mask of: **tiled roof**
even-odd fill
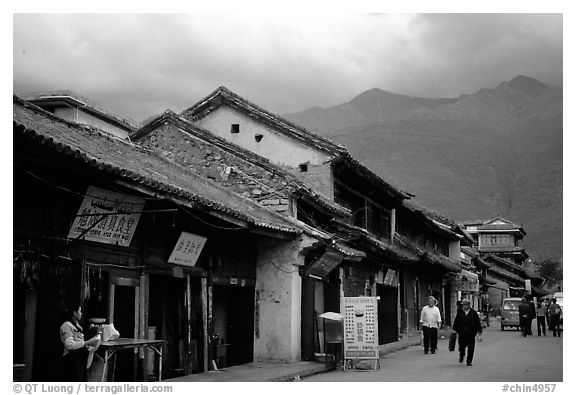
[[[536,276],[533,272],[529,273],[524,267],[510,262],[493,254],[488,254],[482,258],[486,263],[486,260],[491,260],[496,263],[488,264],[490,268],[495,267],[495,264],[499,264],[511,271],[516,271],[519,276],[525,278],[532,278],[536,279],[541,277]]]
[[[345,152],[345,148],[332,142],[328,139],[314,134],[302,127],[264,109],[240,96],[222,85],[206,97],[181,113],[182,116],[193,121],[199,120],[218,108],[221,104],[225,104],[237,110],[249,113],[251,117],[261,122],[272,126],[278,131],[298,140],[307,145],[312,145],[316,148],[333,155],[337,155],[341,152]]]
[[[487,269],[489,273],[493,273],[498,275],[515,281],[519,283],[523,283],[524,279],[521,277],[517,275],[500,268],[493,266]]]
[[[153,133],[161,127],[167,124],[173,125],[181,131],[201,140],[232,156],[241,160],[257,166],[261,172],[268,172],[281,179],[287,184],[286,188],[321,207],[333,214],[343,217],[349,217],[351,214],[349,209],[334,202],[313,190],[297,178],[281,167],[270,162],[266,159],[250,151],[236,145],[220,137],[216,136],[209,131],[200,127],[170,110],[168,110],[153,119],[136,132],[130,136],[131,140],[137,142],[142,142],[149,135]],[[191,144],[186,144],[186,149],[195,149]],[[173,159],[181,164],[179,159]]]
[[[507,224],[490,224],[486,225],[478,226],[477,229],[479,232],[488,231],[517,231],[525,234],[522,227],[517,226],[519,225]]]
[[[80,126],[63,120],[15,96],[13,102],[13,120],[14,132],[28,137],[34,141],[73,157],[101,170],[132,183],[137,183],[154,191],[165,194],[169,197],[186,201],[194,207],[245,221],[251,227],[263,228],[291,234],[301,234],[302,230],[293,224],[285,221],[281,216],[221,187],[181,166],[148,150],[94,128]]]
[[[384,240],[380,240],[368,233],[365,229],[333,219],[330,224],[334,229],[338,230],[338,234],[342,235],[349,238],[364,241],[389,254],[398,259],[415,262],[422,261],[435,265],[438,265],[453,272],[459,272],[461,269],[461,264],[435,253],[418,247],[412,242],[406,238],[396,233],[393,244]]]
[[[395,197],[401,199],[405,199],[415,196],[392,185],[370,170],[349,154],[345,147],[336,144],[326,138],[316,135],[308,130],[262,108],[226,88],[221,86],[209,95],[181,113],[182,116],[194,122],[203,118],[223,105],[228,106],[238,111],[245,113],[253,119],[264,124],[285,135],[317,150],[322,151],[334,157],[333,162],[343,162],[351,166],[360,174],[378,185]]]
[[[76,103],[80,104],[83,109],[95,113],[123,126],[127,129],[134,131],[140,127],[139,123],[125,116],[118,115],[108,110],[103,109],[99,104],[70,90],[58,90],[48,92],[36,93],[24,96],[22,99],[34,103],[47,102],[57,100],[71,100]]]
[[[462,221],[461,224],[463,226],[476,226],[478,231],[507,230],[517,230],[525,235],[526,233],[521,225],[518,225],[504,218],[499,216],[489,219],[479,219]],[[491,222],[504,222],[502,223],[493,223]]]
[[[479,246],[478,249],[479,252],[492,252],[504,254],[508,253],[511,254],[519,253],[523,256],[527,257],[528,255],[523,247],[509,246]]]
[[[462,268],[461,262],[455,262],[448,258],[430,251],[425,250],[417,246],[405,237],[395,234],[395,241],[402,246],[417,253],[420,258],[425,262],[440,266],[447,270],[451,272],[460,272]]]
[[[403,206],[417,217],[433,231],[447,237],[452,240],[459,240],[465,235],[456,233],[459,229],[459,228],[455,222],[432,211],[418,206],[411,202],[403,202]]]

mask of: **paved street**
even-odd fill
[[[512,330],[502,331],[495,321],[484,333],[482,342],[476,342],[476,350],[472,368],[458,363],[458,351],[449,352],[447,339],[439,339],[437,354],[424,355],[422,346],[412,347],[387,355],[380,360],[381,364],[380,370],[375,372],[359,371],[334,371],[307,377],[304,381],[330,382],[335,381],[350,381],[419,382],[423,381],[432,382],[496,382],[500,381],[517,382],[559,382],[563,380],[562,369],[562,348],[563,338],[552,337],[551,333],[538,338],[535,325],[533,325],[533,335],[525,338],[518,331]]]

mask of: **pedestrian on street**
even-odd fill
[[[463,299],[461,302],[462,310],[458,311],[453,324],[453,328],[458,334],[459,356],[459,363],[463,362],[465,355],[467,366],[472,366],[472,361],[474,356],[475,346],[475,338],[477,337],[478,341],[482,341],[481,337],[482,333],[482,326],[477,312],[471,308],[469,300]]]
[[[549,310],[548,311],[551,302],[550,299],[551,298],[545,298],[544,301],[545,301],[546,309],[546,322],[549,330],[552,330],[552,326],[551,326]]]
[[[562,311],[561,307],[557,304],[557,302],[556,298],[552,298],[552,301],[550,305],[548,310],[550,315],[550,319],[554,338],[556,336],[560,337],[561,336],[560,329],[560,316],[562,312]]]
[[[529,317],[527,323],[527,333],[528,335],[532,335],[532,323],[533,321],[536,317],[536,308],[534,304],[533,299],[530,295],[526,295],[526,300],[530,307],[530,312]]]
[[[531,321],[529,318],[531,314],[531,310],[530,306],[527,301],[525,295],[521,301],[518,307],[520,325],[522,332],[522,334],[525,338],[529,334],[528,325]]]
[[[441,316],[438,307],[436,307],[437,301],[433,296],[428,296],[428,305],[424,306],[421,313],[420,321],[423,331],[424,353],[428,354],[429,349],[432,354],[436,353],[437,346],[438,330],[441,324]]]
[[[546,321],[547,307],[545,303],[540,299],[538,302],[536,309],[537,328],[538,336],[541,336],[541,332],[545,337],[546,335]]]

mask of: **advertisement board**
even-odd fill
[[[95,187],[89,186],[76,216],[68,233],[68,238],[78,238],[81,234],[83,239],[108,244],[124,246],[129,246],[145,203],[143,199]]]
[[[377,314],[378,308],[376,297],[343,297],[342,302],[341,311],[344,316],[344,359],[379,359],[378,340],[378,319]]]
[[[168,260],[169,264],[170,263],[188,266],[193,266],[195,265],[207,239],[207,238],[187,232],[182,232],[177,242],[175,247]]]

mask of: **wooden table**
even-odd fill
[[[111,358],[114,357],[112,380],[114,379],[115,362],[115,358],[117,351],[121,350],[145,347],[152,349],[159,357],[159,382],[162,378],[162,346],[165,341],[162,340],[134,339],[130,338],[119,338],[115,340],[103,342],[100,343],[99,350],[104,350],[104,355],[102,356],[98,355],[98,351],[95,355],[103,361],[104,363],[101,381],[107,381],[108,371],[108,363]]]

